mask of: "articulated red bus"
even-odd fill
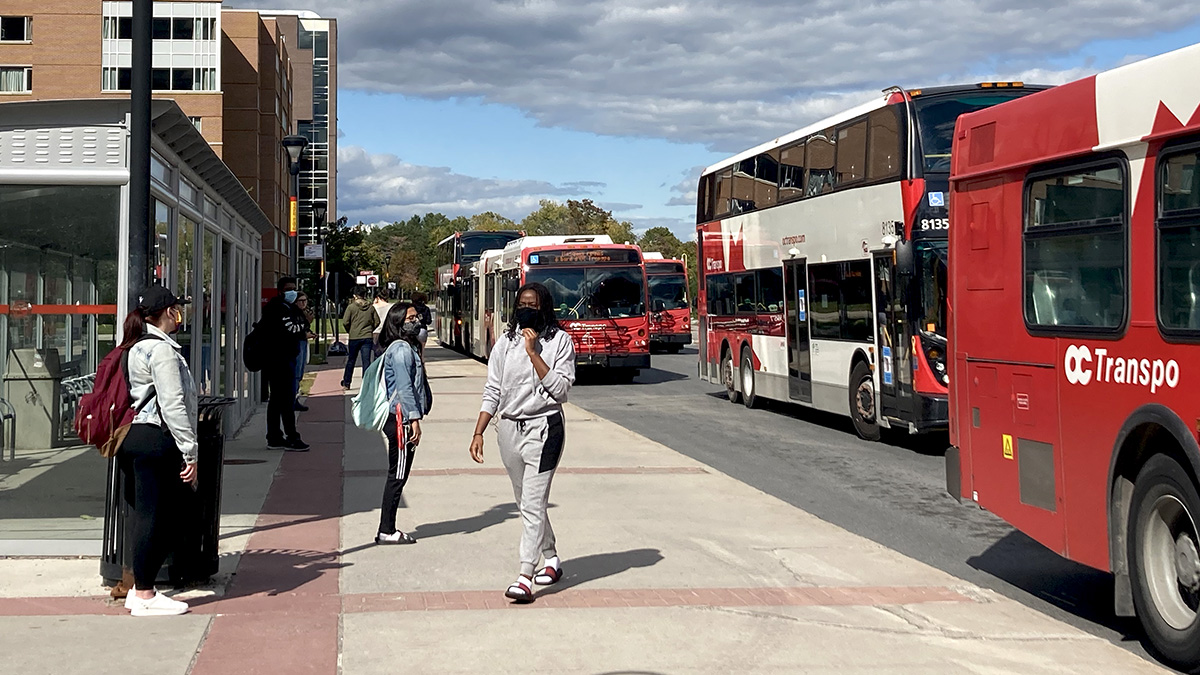
[[[474,355],[485,359],[489,355],[497,336],[506,329],[516,302],[516,290],[525,283],[538,282],[546,286],[553,297],[560,325],[573,338],[578,366],[601,366],[613,369],[631,379],[639,369],[650,365],[646,278],[641,250],[636,245],[614,244],[607,235],[583,235],[579,236],[532,236],[511,241],[501,250],[486,251],[471,268],[463,287],[471,289],[466,306],[467,350]]]
[[[751,406],[761,397],[796,403],[851,417],[856,432],[865,439],[879,439],[882,428],[901,428],[913,433],[946,428],[948,381],[945,360],[947,234],[950,226],[945,202],[954,122],[960,114],[1019,98],[1042,88],[1004,82],[909,90],[890,88],[868,103],[755,147],[707,169],[699,181],[697,214],[699,251],[700,377],[725,386],[729,400]]]
[[[948,491],[992,511],[1060,555],[1116,575],[1116,614],[1139,617],[1152,648],[1168,661],[1188,669],[1200,665],[1200,444],[1200,121],[1199,44],[959,118],[953,148],[950,257],[951,448],[947,456]]]
[[[644,253],[650,301],[650,349],[662,349],[672,353],[678,353],[682,347],[691,343],[691,312],[688,294],[688,280],[685,261],[664,258],[661,253]]]
[[[480,257],[483,251],[502,248],[509,242],[522,236],[520,231],[467,231],[454,233],[437,244],[437,276],[435,281],[434,304],[436,311],[436,336],[442,345],[462,351],[466,350],[462,331],[463,319],[463,305],[462,284],[465,273]]]

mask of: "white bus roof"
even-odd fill
[[[819,121],[742,152],[705,169],[702,175],[707,175],[768,151],[774,148],[789,144],[793,142],[886,106],[889,99],[893,92],[889,91],[880,95],[876,99]]]
[[[528,236],[513,240],[506,245],[505,249],[519,249],[546,246],[573,244],[613,244],[612,239],[607,235],[554,235],[552,236]]]
[[[665,259],[661,253],[657,252],[643,252],[643,260],[661,260]]]

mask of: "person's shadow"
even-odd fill
[[[616,575],[635,568],[651,567],[665,559],[659,549],[636,549],[627,551],[596,554],[567,559],[563,563],[563,575],[559,582],[537,593],[535,598],[556,594],[592,581]]]
[[[420,525],[408,533],[418,540],[454,534],[474,534],[519,516],[515,503],[508,503],[495,505],[479,515],[436,523]]]

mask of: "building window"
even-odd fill
[[[202,117],[193,116],[189,116],[189,119],[197,131],[202,131]]]
[[[31,41],[32,37],[32,17],[14,17],[6,16],[0,18],[0,41],[5,42],[22,42]]]
[[[172,21],[172,39],[179,40],[189,40],[194,39],[195,33],[195,26],[196,20],[189,18],[174,18]]]
[[[168,164],[161,159],[156,155],[152,154],[151,159],[151,176],[168,188],[170,187],[171,170]]]
[[[216,33],[216,18],[199,18],[195,20],[196,25],[195,32],[195,39],[206,40],[215,40],[217,36]]]
[[[1160,162],[1158,175],[1158,317],[1164,333],[1185,333],[1194,338],[1200,331],[1200,171],[1196,171],[1200,158],[1200,150],[1194,147],[1181,153],[1168,156]]]
[[[108,67],[102,68],[102,91],[127,91],[131,89],[131,81],[132,73],[131,68],[126,67],[122,68]]]
[[[172,20],[169,18],[156,18],[152,19],[151,37],[155,40],[166,40],[171,38],[172,30]]]
[[[24,66],[0,66],[0,93],[12,94],[15,93],[32,93],[32,67]]]
[[[1125,321],[1127,277],[1125,220],[1127,200],[1123,165],[1110,162],[1034,176],[1026,185],[1024,246],[1025,318],[1029,327],[1074,329],[1078,331],[1117,330]]]

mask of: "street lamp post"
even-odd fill
[[[321,300],[319,304],[317,318],[321,343],[325,341],[324,319],[326,298],[325,293],[326,286],[324,282],[325,272],[324,233],[324,223],[327,211],[327,202],[314,202],[312,211],[313,219],[313,231],[310,235],[310,241],[321,244],[321,258],[319,262],[319,272],[318,279],[320,283],[320,296]]]
[[[281,142],[289,158],[289,172],[291,176],[291,181],[289,215],[289,236],[291,259],[290,269],[292,277],[298,274],[298,260],[299,256],[298,239],[298,202],[300,161],[304,150],[308,144],[308,138],[298,135],[290,135],[283,138]]]

